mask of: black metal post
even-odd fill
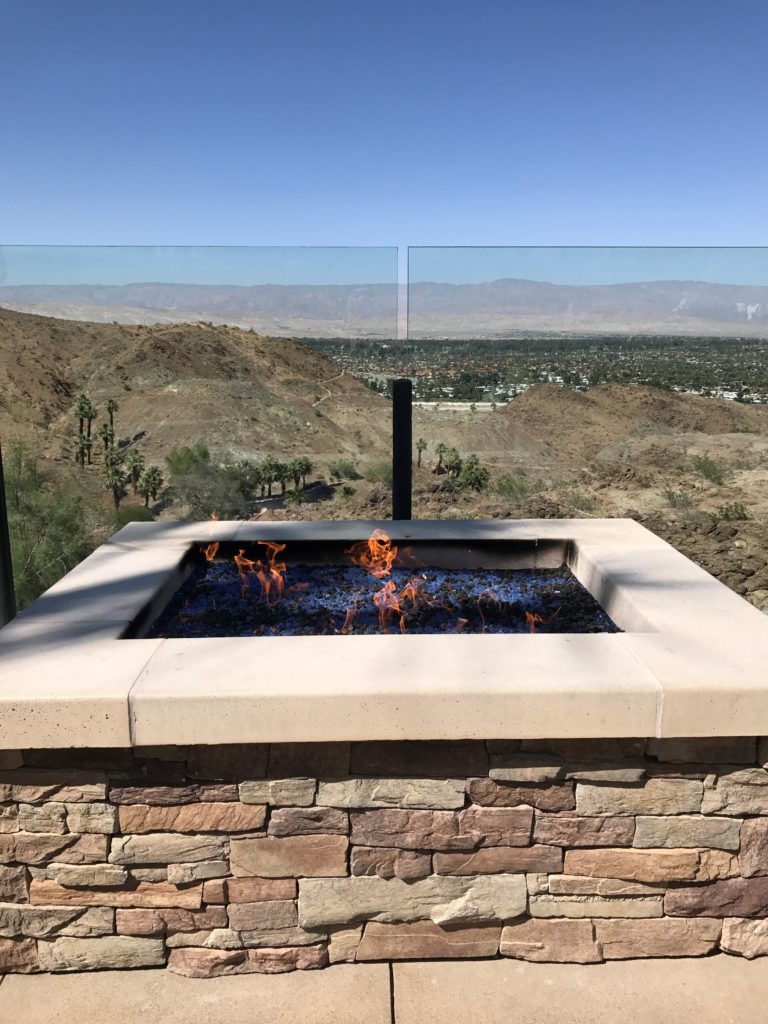
[[[393,494],[392,507],[392,520],[410,520],[412,516],[412,381],[406,377],[393,380],[392,443]]]
[[[6,502],[1,449],[0,450],[0,628],[16,616],[16,607],[8,521],[7,506]]]

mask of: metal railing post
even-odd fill
[[[9,529],[2,460],[2,451],[0,447],[0,628],[16,616],[16,606],[10,543]]]
[[[412,381],[407,378],[400,378],[393,381],[392,406],[392,461],[393,481],[392,520],[410,520],[412,516]]]

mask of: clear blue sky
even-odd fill
[[[5,0],[0,11],[0,242],[105,244],[557,244],[758,245],[768,243],[768,4],[763,0],[496,0],[216,0]]]

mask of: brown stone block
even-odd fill
[[[524,919],[504,927],[502,931],[499,950],[502,956],[537,962],[574,963],[596,963],[603,959],[595,940],[593,923],[587,920],[557,919]]]
[[[546,873],[563,871],[563,857],[561,849],[551,846],[532,846],[530,847],[491,847],[467,853],[435,853],[434,858],[434,870],[437,875],[467,875],[495,873],[539,872]]]
[[[279,974],[296,970],[308,970],[322,968],[328,964],[328,957],[327,948],[323,945],[306,945],[298,947],[272,948],[255,948],[247,950],[247,965],[249,973]]]
[[[459,812],[459,836],[472,836],[475,847],[504,846],[525,846],[530,842],[533,819],[533,809],[525,806],[507,808],[503,807],[492,807],[473,806]]]
[[[228,915],[230,928],[238,931],[287,928],[296,926],[298,922],[297,911],[295,901],[263,901],[251,903],[236,903],[229,906]]]
[[[433,849],[453,850],[458,849],[474,849],[476,840],[472,834],[459,835],[459,818],[457,812],[448,810],[415,810],[396,808],[371,809],[350,812],[352,845],[377,846],[392,848],[428,850]]]
[[[316,969],[324,966],[329,962],[326,947],[311,946],[238,950],[221,950],[198,948],[171,949],[168,965],[170,970],[188,977],[206,978],[248,973],[276,974],[297,970]]]
[[[226,904],[227,900],[226,885],[227,879],[222,878],[206,880],[203,884],[203,902],[206,904]]]
[[[20,831],[54,834],[63,834],[68,831],[65,821],[65,804],[49,802],[40,805],[22,804],[18,805],[18,826]]]
[[[551,875],[548,879],[548,893],[555,895],[594,895],[606,897],[639,896],[647,896],[664,895],[667,887],[661,886],[655,886],[618,879],[606,878],[598,878],[587,876]]]
[[[606,849],[602,850],[572,850],[566,852],[564,873],[571,875],[586,875],[604,878],[615,878],[650,883],[685,881],[706,881],[715,878],[726,878],[736,874],[738,870],[735,857],[722,851],[687,849]]]
[[[16,833],[19,829],[19,809],[18,805],[12,804],[0,805],[0,834]]]
[[[467,790],[472,801],[483,806],[510,807],[522,804],[526,804],[541,810],[551,811],[572,810],[576,807],[573,783],[549,785],[521,785],[500,783],[486,777],[469,779],[467,783]]]
[[[367,924],[355,957],[356,961],[493,957],[498,953],[501,926],[471,927],[446,929],[430,921],[420,921],[411,923],[390,924],[373,922]]]
[[[19,832],[0,836],[0,863],[42,864],[49,861],[78,864],[104,862],[107,857],[107,837],[103,835],[51,835],[43,833],[32,833]]]
[[[173,806],[152,806],[136,804],[119,807],[120,830],[124,833],[147,833],[165,831],[200,833],[213,832],[248,831],[261,829],[265,823],[266,809],[263,805],[245,805],[238,802],[205,803],[200,802]]]
[[[167,968],[174,972],[190,978],[209,978],[226,976],[243,973],[246,959],[246,951],[241,949],[231,950],[222,950],[190,947],[192,948],[175,948],[170,951]]]
[[[272,778],[287,778],[293,776],[309,777],[330,779],[343,777],[349,774],[350,746],[348,742],[298,742],[270,744],[268,774]],[[251,778],[254,776],[244,773],[243,778]]]
[[[272,901],[291,900],[296,898],[298,891],[298,886],[296,880],[292,878],[274,878],[241,877],[226,879],[226,891],[229,903],[249,903],[263,901]]]
[[[351,874],[356,876],[367,875],[376,875],[385,879],[398,878],[405,881],[410,881],[427,877],[431,872],[431,858],[430,854],[412,850],[404,850],[395,848],[352,846],[350,858]]]
[[[22,867],[8,867],[0,866],[0,903],[22,903],[27,902],[27,870]]]
[[[321,807],[286,807],[272,811],[268,829],[269,834],[280,837],[315,834],[330,834],[347,835],[349,831],[349,818],[345,811],[333,808]]]
[[[182,805],[200,802],[227,802],[239,800],[237,784],[213,783],[201,783],[191,785],[165,786],[134,785],[130,786],[114,787],[110,790],[110,802],[121,805],[141,804],[153,806],[165,806]]]
[[[350,774],[375,776],[432,777],[436,778],[485,775],[489,766],[488,757],[483,741],[371,741],[351,743],[351,755]]]
[[[21,768],[10,771],[0,771],[0,801],[11,801],[30,804],[52,801],[70,802],[74,803],[106,800],[107,778],[104,772],[94,771],[90,772],[73,769],[47,769]]]
[[[566,847],[632,846],[635,827],[634,817],[584,817],[566,814],[550,814],[536,811],[533,832],[533,842]]]
[[[740,878],[721,880],[708,885],[672,889],[667,892],[664,901],[664,910],[667,915],[684,917],[760,917],[768,915],[768,876]]]
[[[598,920],[594,922],[596,939],[601,946],[605,960],[659,957],[704,956],[716,948],[720,937],[721,921],[703,918],[695,921],[687,921],[661,918],[657,919],[644,919]]]
[[[254,876],[270,878],[313,877],[335,877],[347,875],[347,838],[342,836],[310,836],[283,838],[232,838],[230,849],[230,861],[232,874],[236,876]]]
[[[194,745],[188,749],[187,768],[189,778],[209,780],[239,781],[244,778],[254,778],[263,777],[266,773],[268,746],[263,744]]]
[[[39,969],[39,965],[36,942],[32,939],[9,938],[11,939],[0,939],[0,976],[4,973],[32,973]]]
[[[34,905],[62,905],[124,907],[134,907],[141,908],[164,907],[195,909],[200,908],[202,900],[202,886],[186,887],[181,889],[164,882],[140,882],[133,889],[100,891],[60,886],[52,881],[34,879],[30,885],[30,902]]]
[[[739,862],[741,874],[746,877],[751,877],[768,875],[768,818],[763,817],[750,819],[743,822],[740,834],[741,842],[739,856]]]
[[[164,933],[193,932],[203,929],[225,928],[227,924],[227,915],[224,906],[213,906],[198,911],[172,907],[164,909],[117,909],[116,914],[116,929],[119,934],[152,936]]]

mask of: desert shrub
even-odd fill
[[[332,464],[329,468],[329,473],[331,477],[339,481],[343,479],[353,480],[357,480],[361,479],[361,475],[358,471],[356,466],[350,461],[341,460]]]
[[[458,475],[458,483],[461,488],[477,491],[478,492],[486,489],[488,485],[490,477],[489,471],[486,467],[482,466],[476,455],[471,455],[466,458]]]
[[[291,507],[296,507],[301,505],[305,500],[301,492],[294,490],[286,493],[283,499],[284,505]]]
[[[173,449],[166,457],[165,461],[171,477],[184,476],[205,470],[210,464],[210,453],[206,445],[201,441],[191,446],[183,446]]]
[[[576,491],[570,491],[565,496],[565,501],[573,508],[579,511],[591,513],[596,511],[597,507],[597,502],[590,496],[582,492]]]
[[[354,496],[356,493],[356,488],[349,485],[344,485],[341,490],[342,495],[348,498]]]
[[[689,492],[684,490],[664,489],[663,496],[669,505],[674,508],[685,510],[691,509],[694,504],[693,495]]]
[[[693,470],[709,481],[719,486],[724,484],[727,474],[726,467],[709,456],[695,456],[692,460],[692,466]]]
[[[733,501],[718,506],[714,512],[710,512],[711,519],[716,523],[723,521],[743,521],[749,519],[749,515],[745,505],[741,502]]]
[[[363,477],[369,482],[382,485],[388,488],[392,488],[393,474],[391,461],[381,460],[366,464],[363,470]]]
[[[513,500],[522,500],[531,494],[544,490],[546,486],[543,480],[538,479],[532,480],[526,477],[524,473],[519,472],[513,475],[504,474],[496,479],[492,489],[499,496]]]
[[[151,510],[140,505],[131,505],[127,506],[121,505],[117,517],[117,523],[120,528],[132,522],[151,522],[155,520]]]

